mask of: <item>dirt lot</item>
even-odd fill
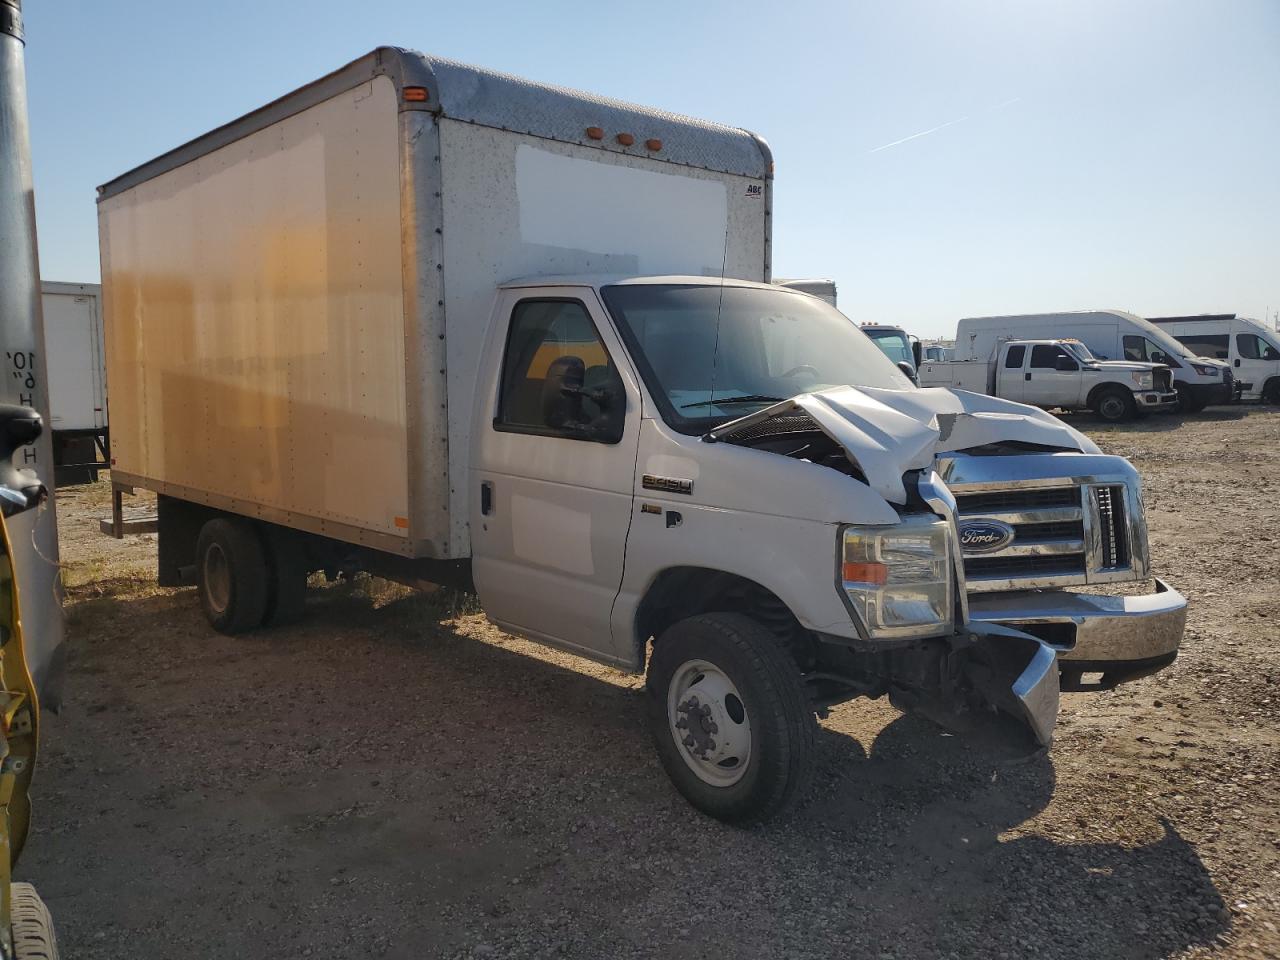
[[[154,538],[106,539],[95,528],[109,501],[106,482],[59,495],[72,652],[67,707],[47,722],[37,785],[36,829],[18,871],[48,898],[68,958],[305,957],[994,957],[1280,957],[1280,943],[1280,412],[1221,408],[1184,421],[1163,417],[1122,429],[1079,420],[1107,451],[1131,457],[1144,475],[1155,566],[1193,600],[1183,653],[1170,670],[1105,695],[1067,694],[1054,751],[1036,754],[1001,738],[960,739],[875,701],[841,706],[822,725],[815,787],[780,821],[744,832],[699,816],[665,781],[641,723],[639,680],[504,636],[445,602],[369,581],[314,591],[305,623],[273,633],[230,639],[208,629],[191,592],[153,585]]]

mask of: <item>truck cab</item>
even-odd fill
[[[917,374],[917,363],[913,345],[913,338],[909,336],[903,328],[896,326],[872,324],[863,324],[859,327],[865,335],[869,337],[884,354],[909,376],[914,378]]]

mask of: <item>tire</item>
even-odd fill
[[[52,918],[44,902],[30,883],[12,883],[11,888],[11,904],[12,932],[15,960],[58,960],[59,955]]]
[[[746,616],[720,612],[692,617],[674,624],[659,637],[649,664],[646,679],[649,723],[662,765],[679,792],[695,807],[713,817],[736,825],[767,819],[789,804],[801,791],[809,775],[817,722],[798,668],[770,631]]]
[[[1100,418],[1109,422],[1120,422],[1135,419],[1137,412],[1137,405],[1131,393],[1125,389],[1116,387],[1104,389],[1098,393],[1094,400],[1094,410]]]
[[[1190,390],[1184,385],[1180,383],[1175,383],[1175,391],[1177,395],[1177,400],[1175,406],[1175,411],[1180,414],[1190,413],[1193,403]]]
[[[277,627],[296,622],[303,616],[307,586],[307,554],[298,537],[290,531],[274,526],[267,530],[266,539],[268,550],[268,596],[263,621],[264,626]]]
[[[267,560],[261,537],[249,521],[231,518],[218,518],[205,523],[197,538],[196,561],[197,586],[202,607],[211,626],[219,632],[230,635],[246,632],[262,625],[266,613],[269,588]]]
[[[1266,383],[1262,392],[1262,400],[1273,405],[1280,405],[1280,377],[1276,377],[1271,379]]]

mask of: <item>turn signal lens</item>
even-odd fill
[[[844,562],[842,566],[842,578],[844,582],[861,583],[881,585],[887,583],[888,571],[886,564],[873,562]]]
[[[404,100],[410,102],[426,102],[429,98],[429,94],[427,88],[419,86],[408,86],[403,88],[402,95]]]

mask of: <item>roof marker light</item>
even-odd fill
[[[429,100],[429,93],[427,87],[417,86],[407,86],[402,89],[402,97],[407,102],[425,102]]]
[[[585,133],[588,138],[594,140],[602,140],[604,136],[604,132],[602,128],[593,126],[594,127],[587,127]]]
[[[616,137],[617,142],[621,145],[627,147],[632,146],[635,142],[635,137],[629,133],[619,133]]]
[[[656,138],[651,138],[645,141],[646,149],[653,152],[661,151],[663,144],[661,140]]]

